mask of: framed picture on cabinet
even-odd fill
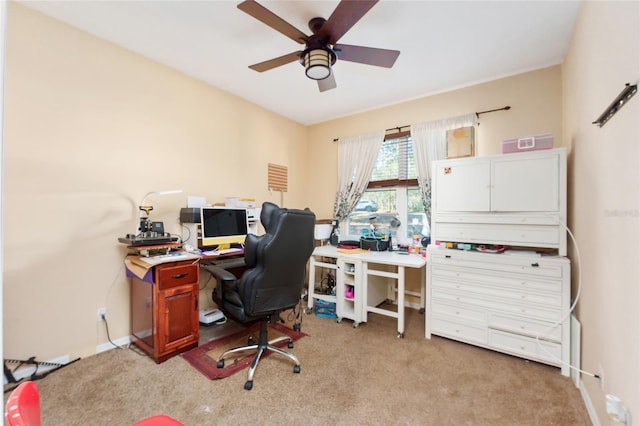
[[[447,143],[447,158],[455,158],[475,156],[474,126],[464,127],[447,131],[446,139]]]

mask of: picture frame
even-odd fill
[[[464,127],[448,130],[446,135],[447,147],[447,158],[453,158],[470,157],[475,156],[475,137],[473,125],[468,127]]]

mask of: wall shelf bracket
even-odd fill
[[[626,83],[624,89],[598,118],[598,119],[591,123],[600,126],[598,127],[603,127],[606,122],[612,117],[637,93],[637,84],[631,86],[630,83]]]

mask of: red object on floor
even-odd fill
[[[184,426],[184,424],[168,416],[164,415],[158,415],[149,417],[133,424],[132,426]]]
[[[8,426],[41,426],[40,413],[40,409],[39,392],[36,384],[31,381],[26,381],[17,386],[11,393],[5,406],[5,421]]]

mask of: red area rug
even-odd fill
[[[260,324],[256,323],[251,326],[243,330],[217,340],[212,341],[186,352],[181,355],[185,360],[205,376],[212,380],[225,378],[240,371],[249,366],[255,355],[255,352],[247,352],[243,354],[237,354],[236,358],[230,357],[226,358],[224,368],[217,368],[217,359],[223,352],[229,349],[242,346],[247,345],[249,336],[253,335],[256,342],[258,338]],[[286,335],[290,337],[295,341],[308,335],[304,333],[295,331],[279,323],[272,323],[268,325],[268,339],[271,340],[281,336]],[[274,345],[281,348],[286,347],[288,342],[285,340]],[[270,356],[273,352],[267,351],[262,357]]]

